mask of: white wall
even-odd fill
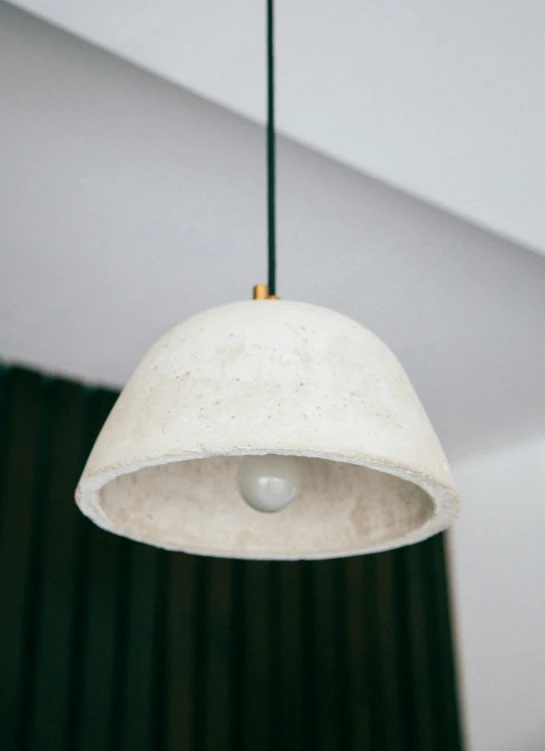
[[[545,438],[509,446],[489,454],[470,458],[455,466],[455,474],[462,497],[463,512],[452,537],[456,610],[459,621],[458,633],[469,751],[543,751],[545,747]]]

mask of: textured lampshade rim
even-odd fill
[[[150,543],[145,535],[138,536],[119,531],[115,522],[107,515],[102,506],[100,494],[102,489],[116,478],[150,468],[191,460],[205,460],[216,456],[228,457],[273,454],[320,459],[356,465],[395,476],[419,487],[427,494],[434,507],[433,515],[420,526],[393,540],[372,545],[367,544],[363,549],[322,550],[300,554],[275,554],[271,549],[261,554],[255,550],[251,555],[218,549],[186,545],[182,546],[154,541],[154,545],[163,549],[222,558],[252,559],[259,560],[315,560],[346,557],[364,554],[381,552],[419,542],[448,528],[459,517],[459,497],[452,489],[433,478],[408,467],[389,463],[380,457],[336,454],[326,451],[303,451],[292,448],[267,446],[258,449],[228,448],[204,451],[164,454],[160,456],[135,458],[129,465],[107,467],[97,474],[83,477],[76,491],[76,501],[82,512],[96,524],[105,530],[128,537],[137,542]]]

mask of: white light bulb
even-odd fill
[[[263,512],[276,512],[281,510],[294,500],[301,486],[300,460],[295,457],[270,454],[259,456],[246,456],[241,459],[238,472],[238,481],[240,492],[244,500],[254,509]]]

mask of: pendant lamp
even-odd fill
[[[447,528],[458,515],[458,497],[442,447],[400,363],[384,343],[356,321],[323,307],[275,298],[275,156],[272,0],[267,0],[268,123],[267,128],[269,285],[256,285],[253,299],[203,311],[168,331],[148,352],[121,393],[92,449],[75,494],[81,511],[105,530],[162,548],[215,556],[258,559],[318,559],[381,551],[417,542]]]

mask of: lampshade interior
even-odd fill
[[[215,456],[209,458],[177,461],[137,470],[117,477],[105,485],[100,492],[100,503],[103,511],[120,533],[138,540],[175,550],[205,552],[211,555],[256,558],[313,558],[348,554],[388,544],[421,527],[434,515],[434,505],[428,494],[415,484],[387,473],[352,464],[314,458],[301,459],[302,489],[291,505],[277,513],[267,515],[251,508],[242,500],[237,483],[238,456]]]

